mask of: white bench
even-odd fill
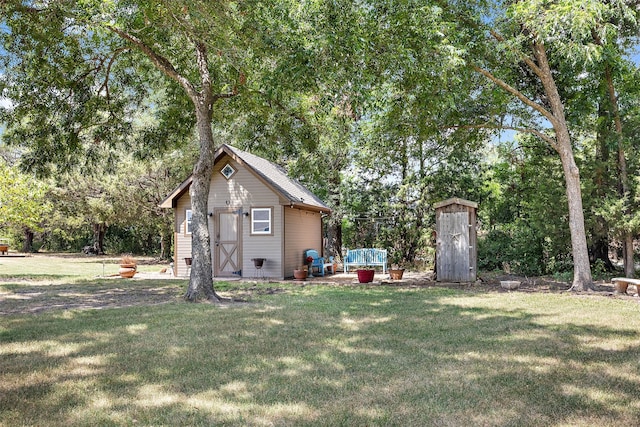
[[[640,295],[640,279],[626,278],[614,278],[610,280],[614,283],[616,289],[616,293],[623,293],[623,294],[627,292],[628,285],[635,285],[638,295]]]

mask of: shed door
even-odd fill
[[[215,251],[215,276],[229,277],[234,274],[240,274],[241,267],[240,244],[240,226],[239,215],[234,212],[219,212],[217,217],[216,226]]]
[[[438,254],[437,267],[437,274],[438,280],[461,282],[470,281],[469,222],[469,215],[467,211],[443,213],[441,213],[439,218],[440,230],[438,241],[441,250]]]

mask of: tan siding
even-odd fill
[[[175,249],[174,267],[176,267],[176,276],[181,277],[186,276],[187,272],[187,268],[184,258],[191,257],[191,235],[185,235],[186,225],[186,210],[191,208],[190,197],[188,193],[185,193],[177,202],[175,213],[176,228]]]
[[[286,227],[286,233],[284,246],[285,260],[285,277],[289,277],[293,276],[293,270],[300,267],[303,263],[303,251],[307,249],[316,249],[320,254],[322,250],[321,217],[320,213],[307,211],[298,209],[284,208]]]
[[[251,208],[272,208],[272,235],[251,235],[251,220],[249,216],[242,215],[240,219],[241,239],[241,259],[240,266],[243,276],[248,278],[258,275],[251,258],[267,258],[261,273],[270,278],[292,277],[294,269],[302,264],[302,254],[305,249],[313,248],[321,252],[322,238],[320,213],[290,208],[288,200],[283,200],[275,193],[258,177],[228,157],[223,157],[216,165],[212,176],[210,193],[208,199],[208,211],[212,213],[222,210],[229,211],[240,209],[250,214]],[[177,202],[175,213],[176,222],[175,255],[175,265],[177,269],[177,276],[185,276],[187,271],[184,258],[191,256],[191,236],[185,234],[185,210],[190,208],[190,197],[187,191]],[[212,265],[216,266],[215,253],[215,215],[208,218],[212,245]],[[228,163],[237,171],[228,181],[219,171]]]
[[[267,258],[266,262],[262,269],[265,277],[282,278],[282,263],[281,236],[283,232],[282,210],[278,196],[274,193],[259,179],[249,171],[229,158],[225,158],[216,165],[212,178],[211,190],[208,202],[210,212],[215,208],[232,209],[242,208],[242,212],[250,212],[252,207],[273,208],[272,215],[272,235],[251,236],[251,218],[243,215],[241,219],[242,241],[242,257],[241,266],[243,273],[243,277],[252,277],[257,274],[252,258]],[[237,172],[228,180],[219,172],[228,162]],[[212,241],[215,241],[216,236],[212,235]]]

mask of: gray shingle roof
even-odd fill
[[[282,197],[290,202],[293,206],[302,207],[322,212],[330,213],[331,209],[303,185],[287,176],[285,170],[281,167],[265,159],[227,144],[223,144],[217,151],[215,155],[216,164],[221,158],[225,154],[230,156],[243,165],[259,177],[276,192]],[[167,208],[175,207],[175,201],[186,192],[191,184],[192,179],[191,175],[175,189],[160,205],[160,207]]]
[[[223,144],[216,154],[216,162],[223,151],[230,152],[270,185],[285,198],[295,205],[305,205],[310,207],[314,207],[322,211],[330,212],[330,208],[325,205],[318,197],[297,181],[290,178],[283,168],[263,158],[229,145]]]

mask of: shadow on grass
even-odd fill
[[[34,274],[26,273],[24,274],[12,274],[8,275],[4,274],[0,275],[0,280],[7,283],[14,282],[27,282],[40,281],[53,280],[74,279],[75,276],[67,274]]]
[[[65,283],[50,282],[39,277],[39,281],[26,283],[0,283],[0,315],[19,314],[32,314],[55,310],[90,309],[119,308],[133,306],[148,306],[175,301],[179,298],[184,286],[185,280],[154,280],[134,281],[125,279],[83,280],[74,279]]]
[[[603,307],[594,302],[548,295],[472,296],[446,289],[405,290],[310,287],[303,290],[264,297],[257,303],[232,306],[177,304],[96,311],[62,312],[12,318],[0,331],[0,423],[187,425],[553,425],[636,424],[640,421],[637,394],[640,384],[640,367],[637,360],[640,343],[636,330],[624,324],[600,320],[613,309],[622,309],[621,319],[637,311],[618,301]],[[585,321],[584,310],[592,312]]]

